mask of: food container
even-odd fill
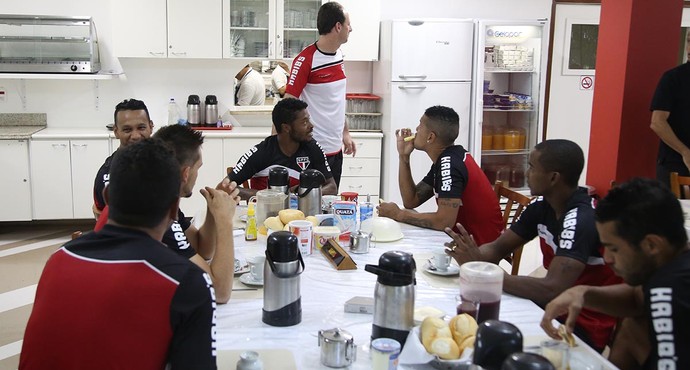
[[[321,352],[320,359],[322,364],[329,367],[338,368],[349,366],[356,360],[356,347],[353,336],[348,331],[338,328],[326,330],[320,330],[318,333],[318,343],[321,348]]]
[[[504,139],[504,150],[511,152],[514,152],[523,149],[523,147],[520,142],[521,140],[521,130],[514,128],[510,128],[505,130],[503,135]],[[524,133],[522,136],[524,137]]]
[[[351,113],[372,113],[377,112],[376,104],[380,99],[380,97],[372,94],[362,93],[347,93],[346,96],[347,105],[346,108],[346,112]]]
[[[493,135],[494,129],[490,126],[483,126],[482,131],[482,136],[481,149],[484,150],[492,150],[493,148]]]
[[[497,127],[493,129],[492,142],[492,149],[495,150],[504,150],[505,148],[505,142],[504,131],[505,129],[501,127]]]
[[[329,239],[338,240],[340,235],[340,229],[336,226],[317,226],[313,228],[313,234],[314,250],[320,250],[327,243]]]
[[[348,128],[352,131],[381,131],[381,113],[347,113]]]

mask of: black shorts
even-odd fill
[[[327,160],[329,165],[337,187],[339,188],[340,181],[341,177],[343,162],[343,152],[339,151],[338,153],[331,155],[327,155]]]

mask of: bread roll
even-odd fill
[[[444,337],[438,337],[433,340],[430,344],[430,348],[428,350],[429,353],[437,355],[440,358],[444,360],[454,360],[460,357],[461,352],[456,342],[452,338]]]
[[[422,343],[428,352],[432,353],[431,346],[432,341],[437,338],[448,338],[452,339],[452,335],[448,326],[443,320],[435,317],[428,317],[423,320],[420,328],[421,332],[421,337]]]
[[[474,348],[474,345],[476,337],[477,336],[473,335],[466,338],[461,343],[457,343],[461,354],[463,353],[465,349],[470,348]]]
[[[567,329],[565,325],[560,325],[558,329],[558,333],[561,337],[570,347],[574,347],[576,346],[576,342],[572,334],[568,333]]]
[[[453,339],[455,340],[458,346],[462,348],[462,344],[468,337],[476,335],[476,333],[478,326],[474,318],[467,314],[462,314],[454,316],[451,320],[449,324]]]
[[[307,216],[306,219],[307,220],[311,222],[314,227],[318,226],[320,224],[315,216]]]
[[[279,216],[280,220],[283,224],[287,224],[291,221],[296,220],[304,220],[305,216],[303,212],[299,210],[293,209],[285,209],[280,211],[279,212]]]
[[[274,231],[282,231],[284,226],[278,216],[272,216],[274,217],[269,217],[264,220],[264,226]]]
[[[258,233],[262,235],[267,235],[267,227],[264,225],[260,225],[258,229]]]

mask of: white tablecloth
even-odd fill
[[[262,323],[263,291],[234,291],[230,303],[218,306],[217,340],[219,349],[290,349],[294,355],[298,369],[329,369],[320,364],[320,348],[318,344],[318,330],[339,327],[348,331],[353,335],[358,349],[357,360],[351,369],[371,369],[371,363],[368,351],[373,314],[344,313],[344,305],[347,300],[355,296],[373,297],[376,275],[364,271],[365,264],[378,264],[379,255],[390,250],[399,250],[412,253],[417,263],[415,307],[430,306],[436,307],[451,315],[455,315],[456,297],[459,292],[458,277],[438,277],[423,271],[424,264],[434,251],[443,248],[443,243],[450,239],[444,233],[405,225],[402,230],[405,236],[402,240],[390,243],[379,243],[366,254],[350,254],[358,266],[357,270],[336,271],[318,251],[305,257],[305,270],[301,277],[301,289],[302,323],[291,327],[273,327]],[[531,301],[504,294],[501,301],[500,319],[515,324],[522,332],[525,337],[546,337],[539,325],[543,311]],[[265,238],[252,242],[246,242],[241,234],[235,237],[236,257],[243,261],[247,258],[265,253]],[[399,369],[429,369],[428,365],[400,366]],[[612,368],[600,356],[606,368]],[[236,281],[235,287],[244,286]]]

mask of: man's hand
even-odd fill
[[[445,227],[444,232],[450,236],[454,240],[451,242],[445,243],[446,248],[446,253],[452,257],[461,265],[466,262],[475,261],[482,261],[481,254],[476,243],[473,238],[459,222],[456,226],[461,234],[454,233],[451,228]]]
[[[239,201],[238,195],[239,191],[236,187],[229,193],[223,190],[214,189],[210,187],[206,187],[199,190],[206,200],[208,209],[208,210],[217,222],[227,219],[227,222],[231,222],[235,212],[236,206]],[[231,185],[235,184],[233,181]]]
[[[236,200],[236,205],[241,200],[239,196],[239,191],[238,186],[236,182],[232,181],[227,177],[226,177],[216,186],[216,190],[220,190],[226,193]]]
[[[567,313],[565,325],[567,333],[572,334],[574,329],[576,320],[580,313],[584,305],[584,295],[587,290],[587,286],[576,286],[563,292],[546,305],[544,314],[540,325],[547,335],[555,339],[561,339],[557,329],[552,324],[552,320]]]
[[[410,128],[406,128],[404,129],[400,129],[395,131],[396,137],[397,150],[400,156],[410,156],[414,149],[413,139],[412,141],[405,141],[404,139],[413,135]]]
[[[393,219],[397,221],[397,217],[400,211],[399,207],[396,203],[390,202],[385,202],[387,203],[382,203],[377,206],[378,214],[381,217],[387,217]]]
[[[350,154],[354,157],[356,153],[357,147],[356,149],[356,144],[352,139],[350,134],[349,131],[344,131],[343,134],[343,140],[344,154],[348,155]]]

